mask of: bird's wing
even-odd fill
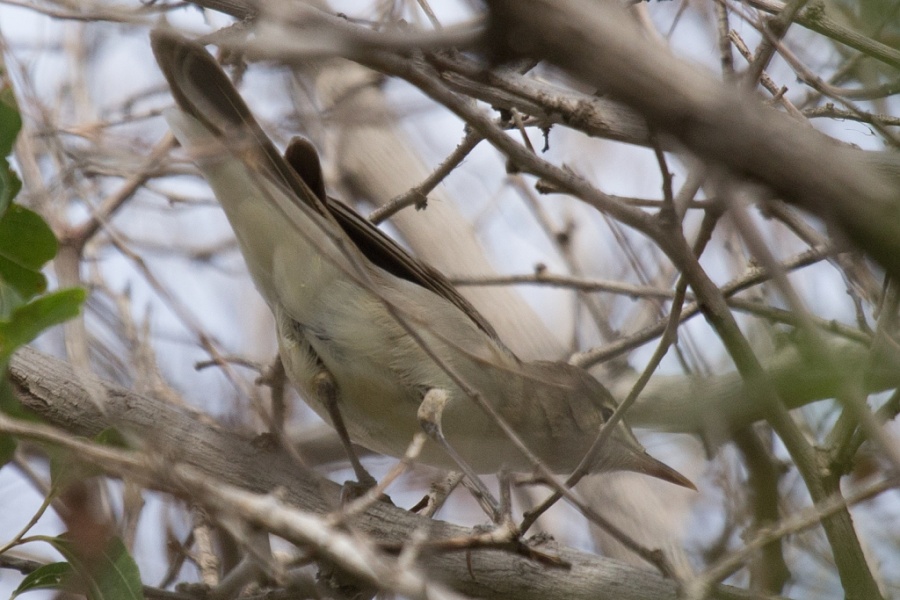
[[[441,272],[411,255],[397,243],[348,205],[334,198],[326,196],[318,156],[310,143],[302,138],[294,138],[285,152],[286,161],[317,195],[331,215],[370,262],[395,276],[417,284],[444,298],[461,310],[483,331],[496,340],[499,339],[494,329],[481,313],[463,297]]]
[[[240,154],[274,182],[291,190],[294,202],[336,223],[369,262],[395,276],[416,284],[449,301],[470,318],[476,326],[495,340],[499,340],[493,327],[453,286],[440,272],[412,256],[393,240],[347,205],[333,199],[320,198],[324,190],[317,167],[313,170],[298,157],[308,156],[302,147],[295,147],[302,152],[292,155],[290,147],[286,158],[281,155],[256,121],[249,109],[220,66],[202,46],[171,31],[158,29],[151,32],[151,42],[155,56],[172,90],[173,95],[180,109],[204,125],[212,134],[224,139],[249,140]]]

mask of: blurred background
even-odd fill
[[[94,223],[73,265],[59,260],[47,272],[55,287],[87,286],[80,343],[93,373],[137,392],[198,409],[217,422],[249,435],[266,432],[271,416],[268,387],[256,383],[277,357],[271,314],[253,287],[224,214],[184,153],[172,145],[160,112],[174,103],[149,49],[148,30],[163,20],[189,34],[205,34],[233,24],[234,17],[186,3],[0,0],[0,49],[25,122],[12,160],[25,185],[18,201],[42,214],[61,240],[84,233],[84,223]],[[669,317],[679,272],[653,239],[519,167],[482,139],[464,154],[456,148],[473,135],[464,121],[410,83],[340,59],[340,47],[301,59],[302,49],[276,62],[261,49],[221,55],[257,117],[281,149],[294,134],[310,137],[322,155],[329,192],[368,214],[423,181],[450,157],[456,159],[420,211],[410,205],[381,226],[454,280],[521,356],[575,360],[590,368],[622,401],[653,356]],[[501,81],[465,71],[485,68],[478,52],[442,55],[443,82],[474,110],[494,120],[519,144],[530,144],[538,158],[570,172],[627,207],[655,214],[664,207],[663,155],[681,228],[689,243],[704,237],[704,219],[745,197],[744,220],[717,217],[699,264],[728,297],[732,313],[773,381],[796,380],[796,397],[783,399],[809,443],[830,458],[841,454],[842,486],[847,494],[896,476],[896,467],[876,443],[839,448],[835,433],[847,410],[827,392],[809,392],[822,372],[856,382],[858,366],[882,330],[883,309],[897,311],[882,269],[834,237],[832,228],[743,181],[723,183],[720,167],[695,157],[670,137],[651,137],[639,116],[547,63],[514,63]],[[668,550],[684,568],[699,572],[739,552],[764,527],[774,527],[811,506],[809,491],[789,452],[767,424],[726,409],[748,401],[720,337],[695,310],[690,289],[676,336],[628,419],[651,454],[687,474],[700,490],[695,493],[630,475],[602,475],[579,484],[579,493],[643,544]],[[868,151],[887,151],[896,145],[898,70],[836,40],[838,34],[795,23],[786,32],[753,92],[759,100],[840,141]],[[688,0],[637,4],[628,9],[652,48],[669,51],[732,85],[748,64],[740,50],[760,51],[760,26],[780,4]],[[136,503],[127,484],[104,482],[106,507],[150,587],[201,579],[186,541],[196,523],[190,505],[145,489]],[[840,598],[846,595],[826,536],[814,517],[809,526],[777,538],[776,556],[750,553],[724,580],[734,586],[795,598]],[[476,1],[329,2],[325,11],[383,32],[452,29],[485,17],[485,8]],[[900,497],[890,488],[849,508],[866,561],[885,597],[900,596]],[[0,475],[0,530],[7,539],[22,529],[45,499],[51,471],[41,452],[23,447]],[[328,431],[291,389],[285,425],[291,439],[320,472],[339,483],[352,476]],[[899,2],[828,2],[822,8],[839,32],[853,32],[897,52]],[[798,358],[796,309],[755,257],[742,226],[750,226],[784,271],[810,322],[834,350],[835,364],[806,365]],[[559,502],[536,526],[566,545],[643,564],[595,529],[575,510]],[[441,473],[417,466],[388,489],[396,505],[412,507]],[[463,488],[453,493],[437,518],[468,526],[486,521]],[[34,342],[39,350],[71,361],[72,344],[57,327]],[[565,125],[576,100],[604,113],[590,114],[608,130]],[[866,389],[867,405],[893,418],[891,388]],[[9,551],[39,561],[60,560],[49,546],[35,541]],[[59,535],[65,525],[49,509],[28,534]],[[515,491],[516,513],[547,495],[543,487],[522,487]],[[397,462],[394,458],[367,455],[363,461],[379,479]],[[13,592],[23,576],[8,568],[0,570],[0,594]],[[785,572],[767,585],[757,569],[775,571],[780,564]],[[541,87],[548,97],[527,97],[525,81]],[[897,439],[897,425],[889,419],[882,427],[887,440]]]

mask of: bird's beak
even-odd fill
[[[648,453],[625,423],[620,421],[615,432],[607,442],[612,447],[605,453],[601,453],[600,466],[599,471],[606,471],[621,470],[634,472],[646,475],[662,480],[696,491],[697,489],[693,482],[676,470],[653,457]]]
[[[679,472],[671,467],[653,457],[644,450],[632,452],[622,467],[627,470],[643,474],[675,484],[692,490],[697,491],[695,484]]]

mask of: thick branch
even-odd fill
[[[21,401],[52,424],[81,435],[91,435],[111,426],[130,432],[174,461],[199,469],[205,475],[254,492],[267,493],[278,488],[284,499],[302,509],[319,513],[335,509],[338,497],[338,486],[305,471],[279,450],[255,447],[250,438],[209,423],[205,415],[130,392],[110,382],[94,381],[105,393],[105,416],[99,411],[68,365],[34,350],[24,347],[12,359],[10,369],[12,383]],[[636,569],[618,562],[565,548],[540,548],[545,552],[557,552],[562,560],[572,565],[570,569],[551,568],[507,552],[488,550],[422,555],[422,566],[442,582],[463,593],[482,598],[612,598],[642,600],[676,598],[676,584],[651,571]],[[472,530],[423,518],[396,507],[378,502],[353,524],[382,543],[404,543],[418,529],[427,528],[435,539],[472,535]],[[740,597],[724,589],[720,597]]]

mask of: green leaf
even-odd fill
[[[9,320],[0,321],[0,361],[5,361],[16,348],[29,342],[46,329],[76,316],[86,296],[85,290],[81,288],[70,288],[42,296],[31,302],[14,310]]]
[[[85,588],[84,592],[90,600],[136,600],[144,598],[139,569],[120,538],[114,536],[108,540],[105,548],[100,552],[90,552],[90,557],[83,556],[85,549],[76,547],[71,538],[64,534],[55,538],[43,538],[54,546],[71,564]]]
[[[10,167],[7,159],[0,159],[0,215],[5,213],[13,198],[18,194],[21,189],[22,184],[18,176]]]
[[[46,291],[47,285],[46,277],[42,273],[24,268],[0,256],[0,319],[7,320],[14,310],[22,305],[26,300]]]
[[[21,128],[21,118],[10,81],[4,69],[0,66],[0,216],[5,213],[11,201],[18,193],[21,188],[21,182],[16,174],[12,171],[6,158],[11,153],[16,137]]]
[[[40,215],[28,209],[18,205],[11,205],[0,219],[0,256],[22,267],[35,271],[40,270],[44,264],[54,257],[58,248],[58,243],[52,231]]]
[[[1,67],[0,70],[0,157],[6,157],[12,152],[12,148],[22,123],[14,93],[6,73]]]
[[[96,575],[97,586],[101,593],[92,599],[96,600],[143,599],[143,588],[139,570],[137,565],[120,538],[116,537],[110,541],[104,556],[106,562]]]
[[[28,591],[43,589],[62,589],[65,582],[73,573],[72,566],[67,562],[59,562],[44,565],[27,575],[12,594],[11,599]]]
[[[17,447],[17,441],[12,435],[4,434],[0,436],[0,467],[4,466],[12,461]]]

